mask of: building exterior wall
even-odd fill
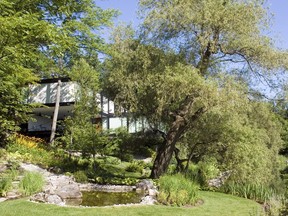
[[[27,102],[30,103],[39,103],[44,104],[55,103],[56,97],[56,93],[57,83],[43,83],[35,85],[31,85],[29,89],[28,98]],[[73,82],[62,82],[61,85],[61,90],[60,103],[67,102],[74,102],[77,89],[77,84]]]
[[[42,83],[35,85],[31,85],[30,88],[27,100],[27,103],[38,103],[43,104],[48,106],[46,107],[35,108],[33,112],[33,120],[28,121],[28,131],[32,132],[43,131],[51,131],[52,121],[56,96],[57,82],[51,82],[47,83]],[[129,121],[125,114],[125,110],[121,108],[115,106],[114,102],[105,97],[98,93],[96,99],[99,103],[99,108],[100,110],[99,117],[101,117],[102,127],[104,129],[108,129],[112,130],[121,127],[127,128],[130,133],[134,133],[138,131],[143,130],[145,126],[142,121]],[[78,86],[75,82],[70,81],[62,82],[61,87],[60,106],[58,116],[58,120],[64,120],[67,116],[71,116],[72,114]],[[120,118],[115,115],[115,108],[119,109],[117,111],[123,114]]]

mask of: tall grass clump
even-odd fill
[[[220,190],[225,193],[231,194],[237,196],[253,200],[260,203],[265,203],[272,197],[277,193],[272,189],[263,185],[253,184],[241,184],[233,182],[226,182],[228,183],[224,184]]]
[[[196,203],[199,198],[198,192],[200,187],[193,182],[187,179],[183,176],[179,174],[176,175],[167,175],[160,177],[159,182],[159,191],[158,198],[157,198],[160,203],[167,205],[174,205],[178,206],[189,205],[193,205]]]
[[[0,196],[6,196],[7,192],[12,188],[12,178],[10,176],[6,175],[5,176],[1,176],[0,179]]]
[[[44,180],[43,176],[39,173],[35,172],[26,172],[19,184],[19,189],[22,193],[23,194],[28,196],[38,192],[42,190],[42,188],[44,185]]]
[[[11,168],[7,170],[2,173],[1,172],[0,179],[0,196],[6,196],[7,192],[11,189],[12,189],[12,181],[16,179],[18,177],[19,173],[19,171],[13,167],[11,167]]]

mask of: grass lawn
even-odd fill
[[[210,192],[201,192],[200,194],[205,203],[201,206],[189,208],[181,207],[170,207],[158,205],[150,206],[113,207],[78,208],[76,207],[62,207],[46,204],[41,204],[29,202],[25,199],[13,200],[0,203],[0,216],[14,216],[16,215],[21,216],[43,216],[80,215],[87,216],[111,215],[132,216],[136,215],[163,216],[165,215],[170,216],[183,216],[181,215],[198,216],[256,216],[261,215],[261,206],[253,201],[225,194]]]

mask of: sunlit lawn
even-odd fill
[[[136,215],[147,215],[151,216],[158,215],[176,216],[180,215],[207,216],[244,216],[261,215],[261,206],[253,201],[224,194],[211,192],[201,192],[200,194],[204,202],[202,205],[195,207],[171,207],[158,205],[150,206],[141,206],[119,207],[96,207],[90,208],[68,207],[61,207],[53,205],[34,203],[30,202],[24,199],[8,201],[0,203],[0,216],[33,216],[37,215],[42,216],[81,215],[85,216],[94,215],[119,215],[123,216]]]

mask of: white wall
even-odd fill
[[[31,85],[30,87],[28,99],[28,103],[42,103],[44,104],[49,103],[55,103],[55,99],[56,93],[57,83],[42,83],[44,84]],[[76,83],[72,82],[62,82],[61,87],[61,91],[60,102],[74,102],[75,100],[75,96],[77,85]]]

